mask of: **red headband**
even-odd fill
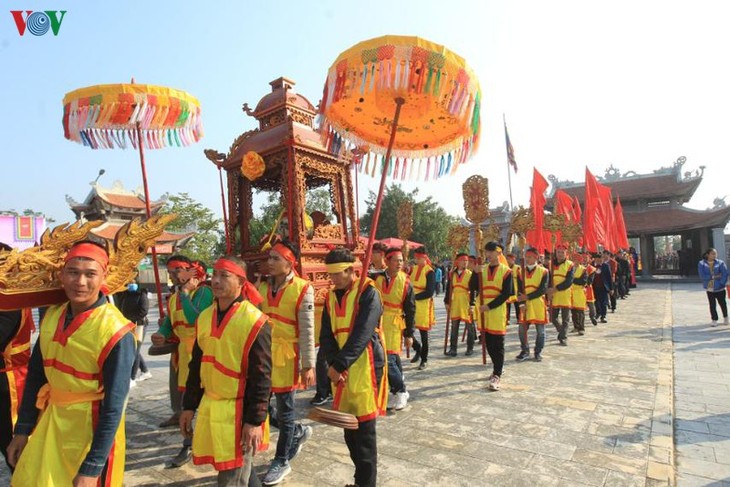
[[[192,265],[192,267],[196,272],[197,277],[200,279],[204,278],[207,272],[200,263],[194,262]]]
[[[65,263],[75,258],[85,258],[93,260],[100,264],[103,269],[106,270],[109,261],[109,257],[106,250],[94,244],[88,243],[81,243],[71,248],[67,254],[64,260]]]
[[[401,254],[402,256],[402,251],[400,250],[391,250],[391,251],[386,253],[385,256],[386,259],[390,259],[393,255],[397,254]],[[375,250],[374,252],[376,252]]]
[[[460,256],[455,259],[455,262],[468,262],[469,260],[470,259],[466,256]]]
[[[188,263],[183,261],[176,260],[172,260],[174,261],[169,261],[166,266],[169,269],[176,269],[180,268],[184,269],[188,269],[192,266]]]
[[[232,274],[236,275],[245,279],[247,278],[246,273],[243,268],[239,265],[227,259],[221,258],[215,262],[213,269],[218,270],[224,270]]]
[[[527,249],[525,253],[528,254],[532,254],[536,256],[539,256],[539,254],[536,250],[532,249]]]
[[[280,254],[285,260],[289,262],[294,266],[297,261],[296,257],[290,249],[284,245],[280,243],[276,243],[272,248],[272,250]]]

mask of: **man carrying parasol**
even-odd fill
[[[253,455],[265,442],[264,428],[271,389],[271,329],[267,317],[245,298],[253,284],[247,282],[245,263],[236,256],[224,256],[215,263],[211,285],[215,299],[214,304],[201,312],[196,323],[196,334],[179,424],[182,434],[192,441],[193,462],[197,465],[210,464],[218,471],[218,486],[247,486],[252,472]],[[194,436],[192,430],[192,423],[196,410],[198,414]]]
[[[371,280],[366,280],[363,289],[359,292],[359,281],[354,273],[355,256],[349,249],[339,248],[329,252],[325,258],[326,267],[334,287],[328,294],[323,311],[320,345],[329,366],[328,375],[332,383],[335,398],[332,406],[334,410],[354,415],[358,422],[358,428],[354,430],[346,429],[344,433],[345,440],[355,467],[354,483],[360,487],[372,487],[376,485],[377,465],[376,417],[385,414],[385,401],[387,393],[387,377],[384,373],[386,356],[378,327],[384,309],[379,294]]]
[[[110,257],[104,247],[91,241],[82,241],[73,245],[66,255],[60,277],[61,284],[68,299],[66,303],[50,307],[46,313],[29,363],[26,387],[13,439],[8,448],[9,462],[16,466],[11,485],[22,487],[33,485],[72,485],[76,486],[122,485],[125,457],[124,416],[132,366],[136,353],[134,326],[107,299],[103,291]]]
[[[385,254],[385,261],[388,267],[386,271],[378,276],[374,284],[380,292],[383,302],[382,328],[385,339],[385,345],[388,362],[388,378],[390,386],[390,391],[393,396],[392,407],[396,410],[401,410],[405,408],[409,397],[404,379],[400,355],[402,338],[405,337],[405,347],[409,348],[413,341],[415,310],[415,302],[413,290],[409,276],[402,271],[403,263],[403,251],[399,248],[389,248]]]
[[[427,367],[429,347],[429,333],[435,322],[435,315],[433,298],[435,291],[435,274],[430,260],[424,247],[420,247],[414,251],[417,265],[412,268],[410,275],[411,282],[414,288],[416,304],[415,324],[420,333],[421,342],[414,338],[413,348],[416,352],[410,363],[420,362],[418,369],[422,370]]]

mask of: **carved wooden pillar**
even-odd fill
[[[239,226],[240,197],[238,185],[239,170],[231,171],[226,170],[227,189],[228,201],[228,232],[232,241],[232,249],[235,249],[236,239],[236,230]]]
[[[344,175],[345,182],[344,185],[346,197],[346,207],[352,230],[352,243],[357,246],[359,235],[359,215],[357,215],[355,209],[356,205],[354,200],[355,196],[353,185],[353,181],[352,172],[349,168],[345,168]]]

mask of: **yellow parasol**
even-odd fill
[[[479,136],[481,95],[477,78],[464,59],[440,45],[417,37],[401,36],[384,36],[359,43],[339,55],[329,70],[320,107],[320,127],[325,144],[331,152],[340,153],[343,149],[355,146],[364,155],[363,170],[373,175],[380,167],[381,179],[364,264],[366,270],[377,230],[386,177],[390,175],[398,179],[440,177],[450,174],[476,151]]]
[[[144,155],[144,149],[157,149],[174,146],[181,147],[190,145],[200,140],[203,134],[200,104],[197,99],[183,91],[166,87],[142,84],[135,84],[133,79],[131,83],[97,85],[79,89],[66,94],[63,100],[64,111],[63,116],[64,137],[94,149],[126,148],[131,146],[139,151],[143,180],[147,219],[152,218]],[[164,314],[163,309],[156,250],[152,245],[153,266],[160,316]]]

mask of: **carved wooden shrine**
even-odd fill
[[[252,111],[247,103],[243,105],[243,111],[258,121],[259,127],[242,134],[234,140],[227,154],[211,150],[205,150],[206,157],[227,172],[229,227],[230,235],[235,236],[235,252],[248,262],[250,273],[265,272],[267,252],[262,251],[262,242],[252,242],[249,224],[253,216],[253,198],[256,191],[276,192],[280,195],[284,213],[282,232],[301,249],[300,275],[315,284],[317,301],[322,302],[330,281],[324,263],[324,257],[332,247],[344,246],[362,255],[364,246],[360,243],[351,170],[351,156],[338,157],[330,154],[322,144],[320,134],[313,128],[317,110],[308,99],[292,90],[295,84],[292,80],[282,77],[271,82],[271,92],[262,98]],[[305,212],[307,191],[328,186],[334,222],[324,221],[315,217],[311,220],[313,228],[307,229],[307,217]],[[242,157],[250,151],[258,153],[265,160],[265,170],[262,176],[252,181],[241,174]]]

